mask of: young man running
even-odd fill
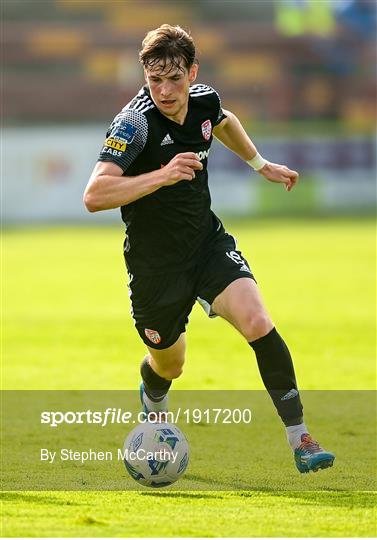
[[[232,236],[226,232],[220,220],[210,209],[211,202],[208,184],[207,161],[213,135],[269,181],[284,184],[288,192],[293,188],[298,178],[298,173],[283,165],[271,163],[262,158],[235,115],[222,109],[219,96],[213,88],[204,84],[194,84],[198,71],[194,42],[189,34],[179,27],[166,24],[146,34],[139,57],[144,70],[146,84],[115,118],[107,133],[105,142],[84,194],[85,206],[92,212],[120,207],[127,234],[124,246],[124,254],[129,275],[132,309],[136,327],[149,352],[141,366],[141,397],[145,413],[167,411],[167,394],[173,380],[181,375],[185,357],[185,328],[193,305],[197,299],[210,315],[218,315],[232,324],[243,336],[254,350],[262,379],[285,426],[298,470],[303,473],[333,466],[334,454],[325,451],[311,438],[303,421],[303,412],[290,353],[266,311],[252,272]]]

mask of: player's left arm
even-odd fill
[[[260,156],[254,144],[246,132],[241,123],[235,115],[229,111],[223,110],[226,116],[220,123],[213,128],[213,135],[228,148],[238,155],[242,159],[247,162],[265,178],[272,182],[285,184],[287,191],[291,190],[297,182],[299,176],[298,172],[290,169],[287,166],[268,162]]]

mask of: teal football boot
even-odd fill
[[[299,447],[295,449],[294,454],[295,462],[296,466],[300,473],[307,473],[310,471],[316,472],[320,469],[324,469],[332,466],[335,459],[335,455],[326,451],[307,433],[301,435],[301,443]]]

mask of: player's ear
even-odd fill
[[[191,67],[189,71],[189,80],[190,84],[194,82],[196,80],[198,72],[199,66],[197,63],[194,63]]]

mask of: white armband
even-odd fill
[[[247,164],[255,170],[258,171],[263,168],[266,163],[268,163],[267,160],[266,160],[257,152],[255,156],[250,160],[246,161]]]

